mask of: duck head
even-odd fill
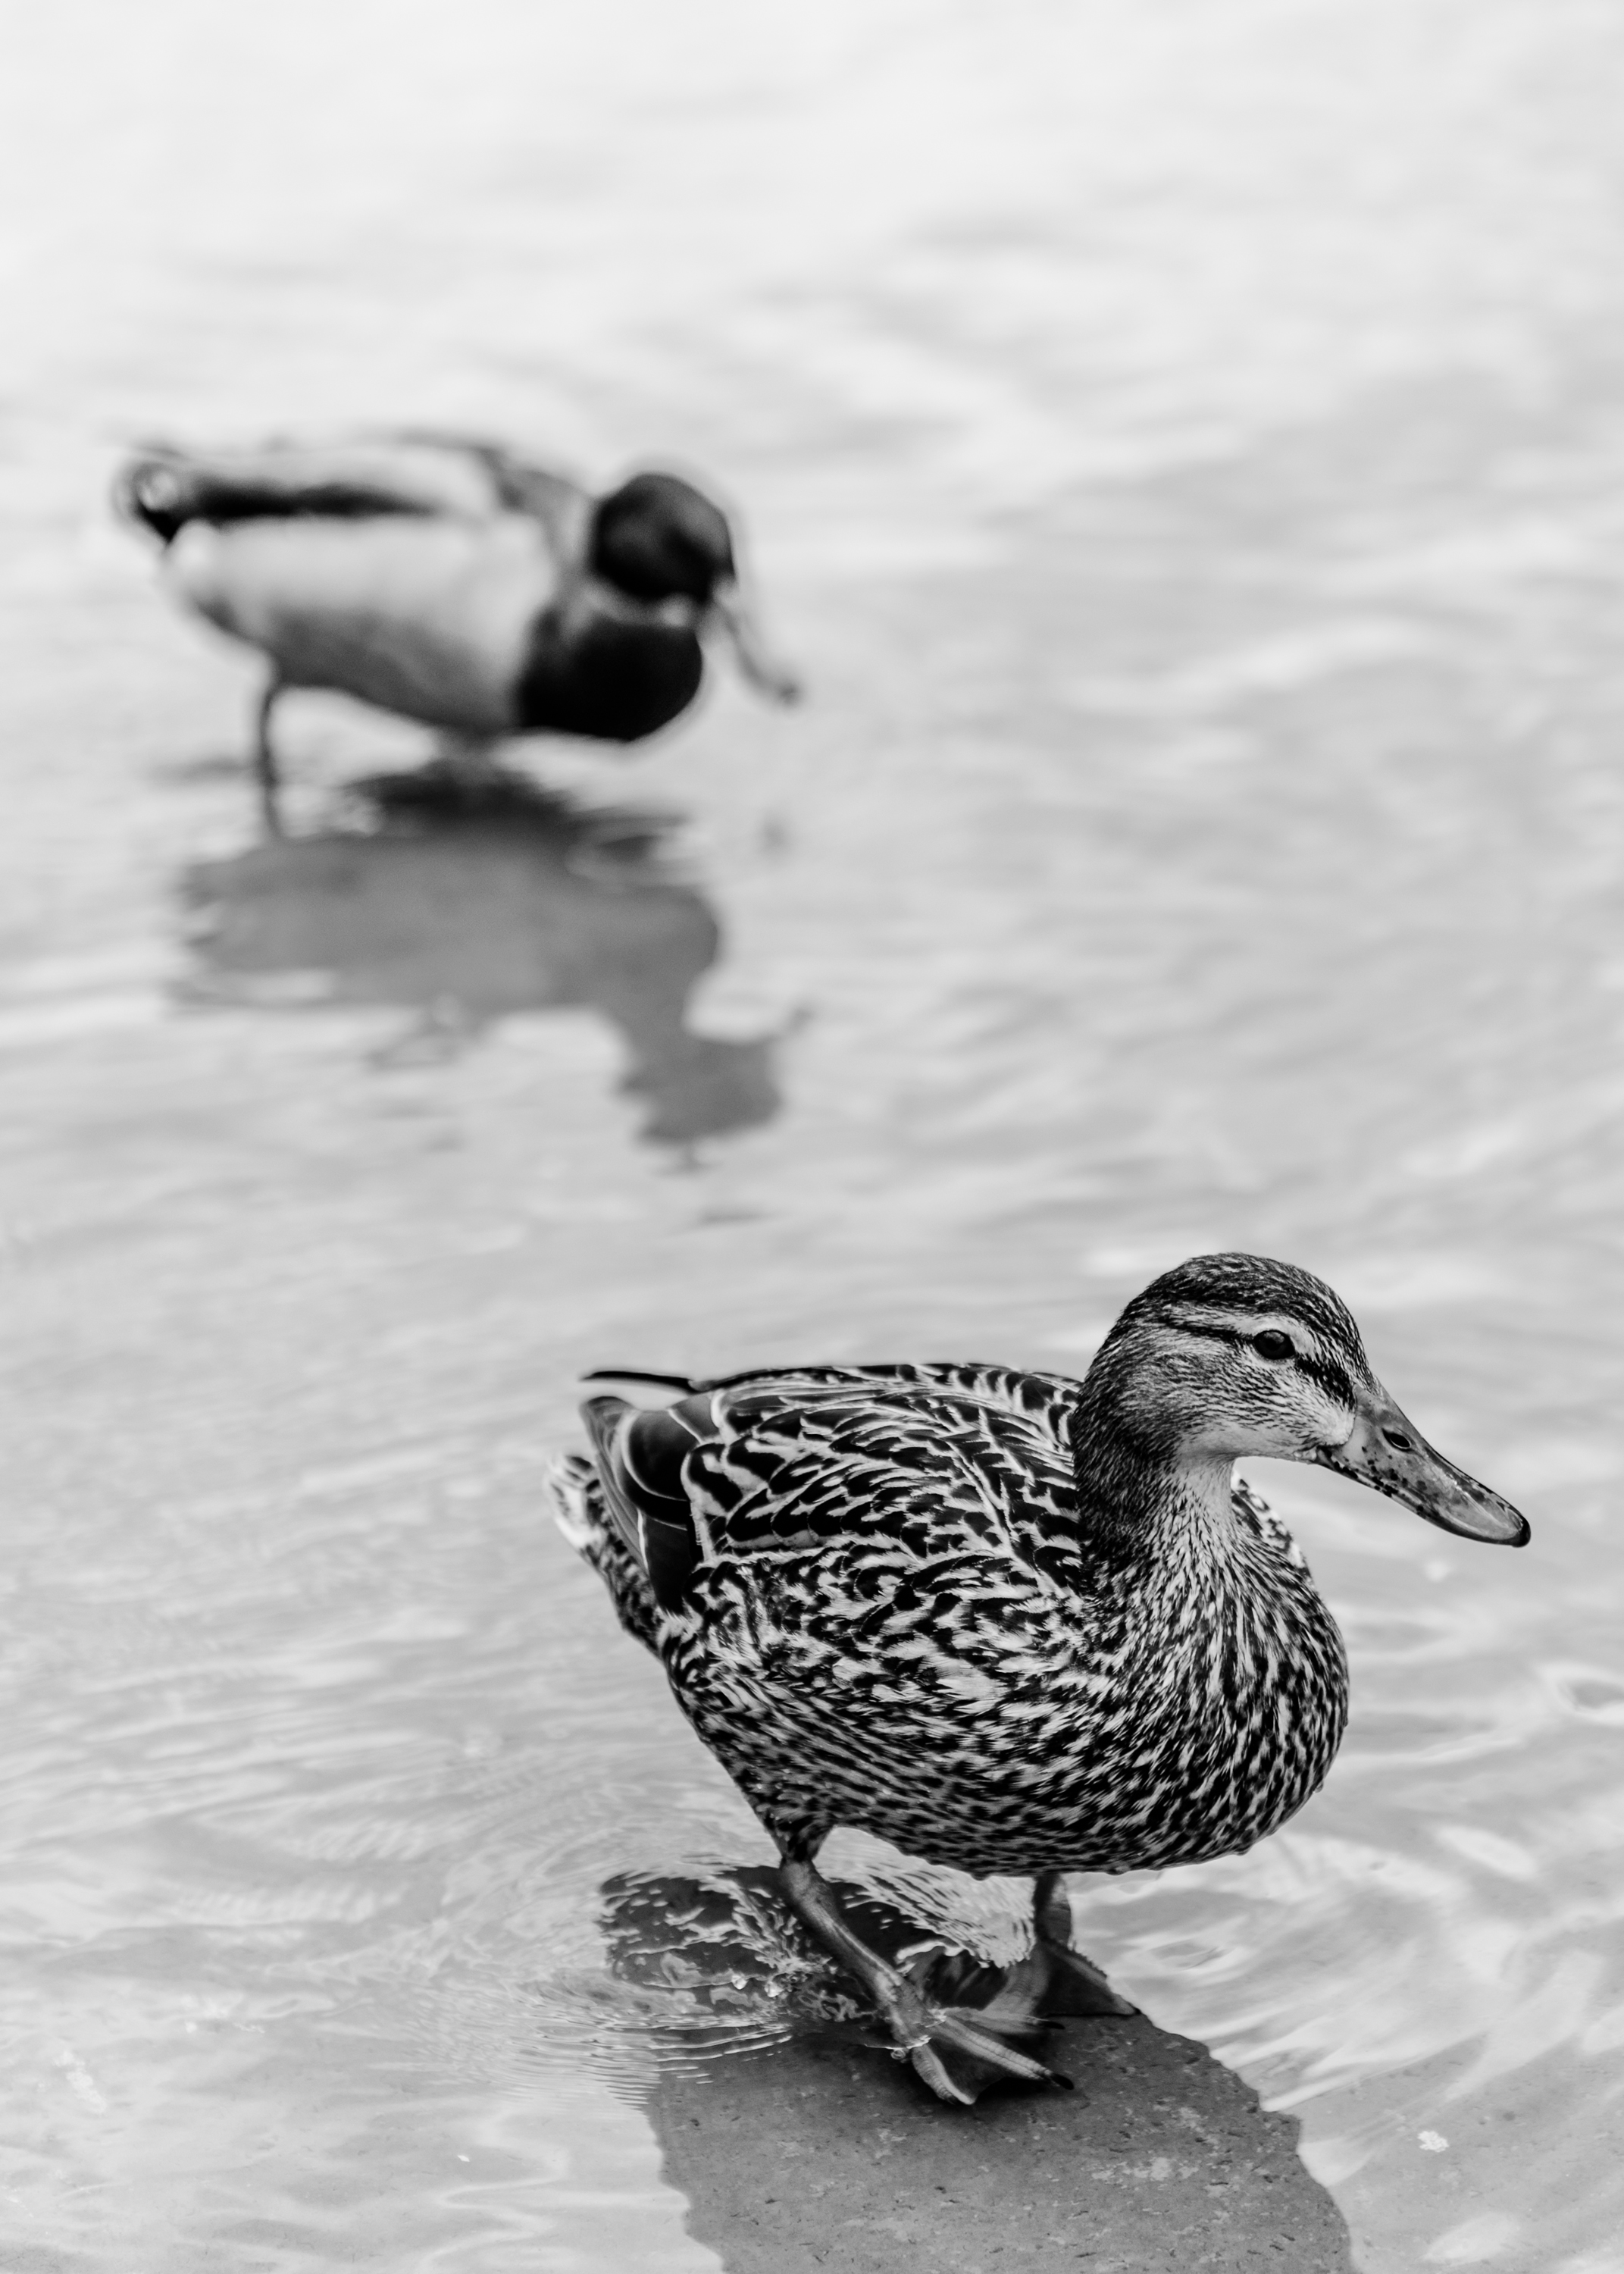
[[[1309,1462],[1335,1470],[1405,1505],[1430,1523],[1464,1538],[1515,1547],[1527,1544],[1530,1528],[1518,1510],[1430,1447],[1370,1368],[1357,1326],[1336,1293],[1312,1275],[1282,1262],[1240,1253],[1193,1257],[1159,1278],[1126,1306],[1088,1372],[1086,1401],[1115,1438],[1141,1459],[1195,1472],[1220,1471],[1226,1501],[1230,1464],[1244,1455]]]
[[[631,599],[656,606],[666,602],[688,603],[696,624],[715,623],[728,637],[748,683],[772,700],[788,704],[799,698],[799,682],[767,648],[741,584],[728,521],[719,508],[692,485],[674,474],[650,471],[635,475],[598,502],[586,553],[588,570]]]

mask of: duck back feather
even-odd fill
[[[1079,1488],[1074,1449],[1080,1384],[996,1366],[797,1368],[703,1386],[658,1415],[601,1397],[585,1409],[596,1457],[563,1472],[559,1508],[565,1531],[608,1584],[623,1623],[659,1654],[680,1704],[786,1849],[809,1849],[835,1822],[870,1830],[917,1855],[975,1873],[1160,1865],[1244,1849],[1290,1815],[1322,1781],[1342,1734],[1348,1677],[1340,1637],[1289,1536],[1253,1495],[1237,1487],[1224,1536],[1184,1570],[1165,1532],[1130,1540],[1094,1523]]]

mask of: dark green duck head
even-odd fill
[[[628,598],[650,606],[673,602],[699,631],[714,625],[729,639],[746,681],[773,701],[793,703],[800,693],[798,681],[768,649],[741,586],[729,523],[720,508],[686,479],[665,471],[639,472],[600,501],[595,509],[587,548],[587,570]]]
[[[1086,1379],[1084,1402],[1092,1423],[1131,1460],[1184,1472],[1222,1471],[1239,1457],[1264,1457],[1321,1465],[1364,1483],[1447,1532],[1481,1542],[1522,1547],[1530,1529],[1516,1509],[1431,1448],[1374,1374],[1351,1314],[1332,1290],[1312,1275],[1286,1263],[1238,1253],[1192,1258],[1163,1275],[1127,1306],[1105,1340]]]

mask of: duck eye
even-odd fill
[[[1279,1329],[1265,1329],[1252,1337],[1252,1345],[1259,1355],[1271,1361],[1279,1361],[1293,1358],[1296,1354],[1295,1344],[1289,1335]]]

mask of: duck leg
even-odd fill
[[[284,835],[279,806],[280,774],[270,732],[273,711],[284,686],[274,671],[267,681],[257,710],[253,753],[254,771],[263,822],[267,834],[277,839]]]
[[[1111,1989],[1101,1970],[1071,1946],[1073,1921],[1064,1874],[1056,1870],[1038,1874],[1034,1883],[1034,1958],[1041,1963],[1042,1979],[1037,1999],[1041,2012],[1054,2017],[1109,2014],[1129,2015],[1138,2009]]]
[[[915,1979],[898,1969],[862,1941],[846,1919],[833,1890],[808,1857],[785,1855],[778,1877],[789,1906],[806,1928],[861,1986],[878,2010],[894,2042],[896,2058],[906,2058],[940,2098],[972,2105],[982,2086],[995,2077],[1071,2087],[1071,2080],[1019,2049],[1010,2037],[1032,2033],[1034,2020],[1029,2003],[1016,1999],[1019,2011],[1005,2015],[996,1999],[983,2008],[940,2005],[927,1997]]]

